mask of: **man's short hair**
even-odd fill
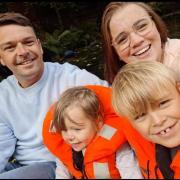
[[[11,12],[7,12],[5,13],[0,13],[0,26],[9,25],[14,24],[24,26],[29,26],[33,28],[33,26],[29,19],[21,14],[19,13]]]

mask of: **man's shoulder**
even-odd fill
[[[45,66],[47,66],[49,68],[59,68],[63,70],[66,68],[67,69],[81,69],[75,65],[68,63],[67,62],[62,64],[58,62],[45,62]]]
[[[169,39],[169,37],[165,47],[165,50],[174,52],[175,51],[180,49],[180,39]]]
[[[14,75],[12,75],[8,76],[5,80],[4,78],[0,83],[0,89],[3,89],[8,87],[8,89],[10,85],[12,88],[12,84],[13,86],[16,82]]]
[[[12,97],[12,93],[14,97],[16,92],[16,86],[17,88],[16,84],[16,80],[14,76],[12,75],[8,77],[0,82],[0,93],[1,91],[0,96],[0,100],[2,105],[4,101],[5,103],[7,100],[7,98],[11,98]]]

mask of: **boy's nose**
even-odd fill
[[[165,116],[160,114],[161,113],[155,112],[151,112],[150,114],[151,118],[151,122],[152,121],[154,126],[159,126],[163,124],[166,119],[166,117]]]

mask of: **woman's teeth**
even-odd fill
[[[150,49],[150,45],[148,46],[147,46],[136,53],[133,55],[138,56],[144,53]]]

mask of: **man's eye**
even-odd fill
[[[8,47],[4,47],[4,51],[13,51],[15,48],[15,46],[6,46]]]
[[[28,41],[23,44],[25,44],[29,46],[30,46],[34,45],[35,41]]]

